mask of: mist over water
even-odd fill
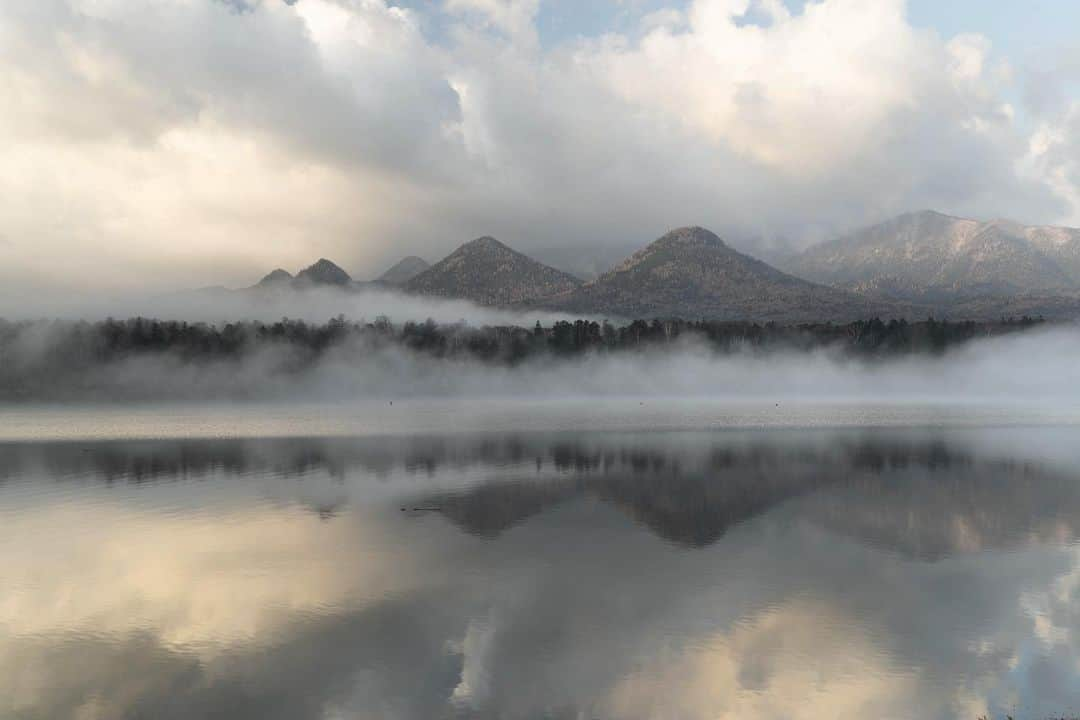
[[[186,359],[177,350],[119,352],[114,362],[80,364],[62,353],[73,322],[36,322],[1,349],[0,387],[15,393],[26,378],[45,379],[18,403],[0,403],[0,717],[191,718],[227,713],[231,720],[598,718],[626,720],[802,719],[1048,717],[1079,709],[1080,442],[1080,328],[1059,324],[953,345],[945,352],[857,358],[835,345],[807,351],[745,348],[726,353],[697,340],[572,356],[543,351],[515,363],[434,356],[359,333],[308,355],[303,344],[258,345],[235,356]],[[558,316],[483,310],[471,305],[316,291],[296,314],[318,322],[339,311],[354,317],[478,324],[550,325]],[[225,304],[148,306],[146,315],[219,323],[219,312],[274,321],[282,310],[271,297],[259,308]]]
[[[232,720],[603,718],[635,720],[951,718],[1060,716],[1080,707],[1077,605],[1080,601],[1080,368],[1080,332],[1059,326],[971,342],[942,354],[858,360],[834,350],[719,353],[693,341],[636,352],[536,358],[515,366],[432,357],[391,346],[344,343],[297,372],[286,349],[266,349],[229,361],[185,361],[175,354],[133,355],[85,376],[56,374],[53,404],[4,404],[0,413],[0,717],[191,718],[227,711]],[[39,325],[0,369],[0,378],[56,356],[58,326]]]

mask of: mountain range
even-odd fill
[[[295,276],[284,269],[278,268],[265,275],[259,282],[247,289],[259,291],[274,290],[299,290],[316,287],[335,287],[347,290],[353,290],[380,286],[395,287],[403,284],[431,266],[426,261],[416,256],[408,256],[395,264],[373,281],[355,281],[345,270],[335,263],[325,258],[321,258],[313,264],[299,271]]]
[[[347,272],[331,261],[321,257],[316,263],[299,271],[295,276],[283,269],[277,268],[266,275],[254,286],[249,289],[262,290],[301,289],[319,286],[335,286],[341,288],[349,288],[353,286],[354,282]]]
[[[700,226],[675,229],[632,255],[621,264],[592,281],[550,300],[548,306],[570,312],[636,317],[668,317],[724,319],[751,319],[791,321],[829,319],[845,320],[881,314],[890,310],[884,304],[863,298],[853,293],[809,282],[785,273],[761,261],[732,249],[713,233]]]
[[[351,290],[385,286],[410,294],[471,301],[482,306],[549,309],[574,314],[630,318],[672,317],[790,322],[844,320],[873,317],[981,319],[1024,314],[1080,318],[1080,229],[1024,225],[1002,220],[982,222],[926,211],[907,214],[777,260],[779,268],[736,250],[707,229],[692,226],[673,230],[588,282],[516,251],[492,237],[482,237],[466,243],[432,266],[419,257],[406,257],[371,282],[355,282],[342,268],[324,258],[293,276],[281,268],[266,275],[253,289],[328,286]]]
[[[1080,285],[1080,230],[1042,226],[1027,226],[1004,220],[985,222],[949,216],[931,210],[904,215],[811,248],[781,263],[784,269],[806,279],[856,291],[861,294],[898,299],[935,302],[964,299],[980,295],[1008,295],[1068,291]]]

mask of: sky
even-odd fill
[[[40,0],[0,4],[0,93],[0,286],[7,295],[248,285],[276,266],[293,271],[328,256],[358,278],[372,277],[407,253],[435,261],[469,239],[489,234],[524,252],[639,248],[675,226],[706,225],[750,252],[802,246],[908,211],[927,209],[986,219],[1005,217],[1033,224],[1080,225],[1080,34],[1080,3],[1068,0],[350,0]]]

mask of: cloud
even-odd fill
[[[535,20],[539,11],[540,0],[445,0],[444,6],[448,11],[478,18],[484,23],[505,33],[516,40],[534,43],[536,42]]]
[[[435,259],[467,239],[491,233],[522,249],[575,245],[630,247],[643,244],[673,226],[697,222],[738,237],[787,237],[800,244],[913,207],[1044,222],[1075,220],[1080,215],[1075,155],[1068,142],[1075,112],[1026,123],[1014,100],[1017,79],[985,38],[970,33],[947,39],[909,24],[903,0],[821,0],[792,13],[782,3],[717,0],[642,6],[634,29],[544,45],[537,37],[538,0],[462,0],[402,7],[379,0],[267,0],[239,3],[163,0],[134,4],[102,0],[45,0],[0,7],[0,86],[11,101],[0,121],[0,189],[6,200],[0,211],[0,281],[30,293],[79,285],[95,288],[246,284],[273,266],[300,266],[325,254],[365,277],[409,252]]]
[[[1080,100],[1069,104],[1061,111],[1045,119],[1032,136],[1028,161],[1033,173],[1043,177],[1059,196],[1067,198],[1073,210],[1073,221],[1080,225]]]

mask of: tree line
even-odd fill
[[[242,357],[261,348],[288,348],[300,366],[338,348],[361,353],[370,348],[395,347],[440,358],[457,358],[512,365],[543,356],[567,357],[595,353],[630,352],[696,342],[719,353],[831,349],[866,358],[939,353],[972,340],[1017,332],[1043,324],[1042,318],[1009,318],[994,322],[924,320],[915,322],[873,319],[848,323],[780,324],[730,321],[638,320],[622,325],[590,320],[560,321],[544,326],[471,326],[464,323],[438,324],[432,320],[396,324],[383,317],[370,322],[351,322],[341,316],[320,324],[285,318],[276,322],[243,321],[218,324],[137,318],[94,322],[40,321],[15,322],[0,320],[0,366],[13,367],[26,362],[69,365],[109,363],[132,355],[168,353],[186,361],[223,360]]]
[[[0,321],[0,401],[82,397],[119,398],[151,396],[185,396],[219,392],[210,386],[247,396],[280,381],[300,380],[325,362],[358,370],[400,362],[392,353],[438,361],[479,363],[496,367],[510,367],[534,362],[620,353],[671,352],[691,346],[718,354],[751,353],[767,357],[770,353],[824,350],[870,361],[913,354],[940,354],[975,339],[1019,332],[1042,324],[1042,319],[1026,317],[989,322],[952,322],[929,319],[917,322],[870,320],[858,322],[787,325],[768,323],[670,320],[638,320],[621,325],[584,319],[526,326],[471,326],[465,323],[408,322],[396,324],[384,317],[355,323],[340,316],[321,324],[286,318],[276,322],[245,321],[219,324],[138,318],[96,321]]]

